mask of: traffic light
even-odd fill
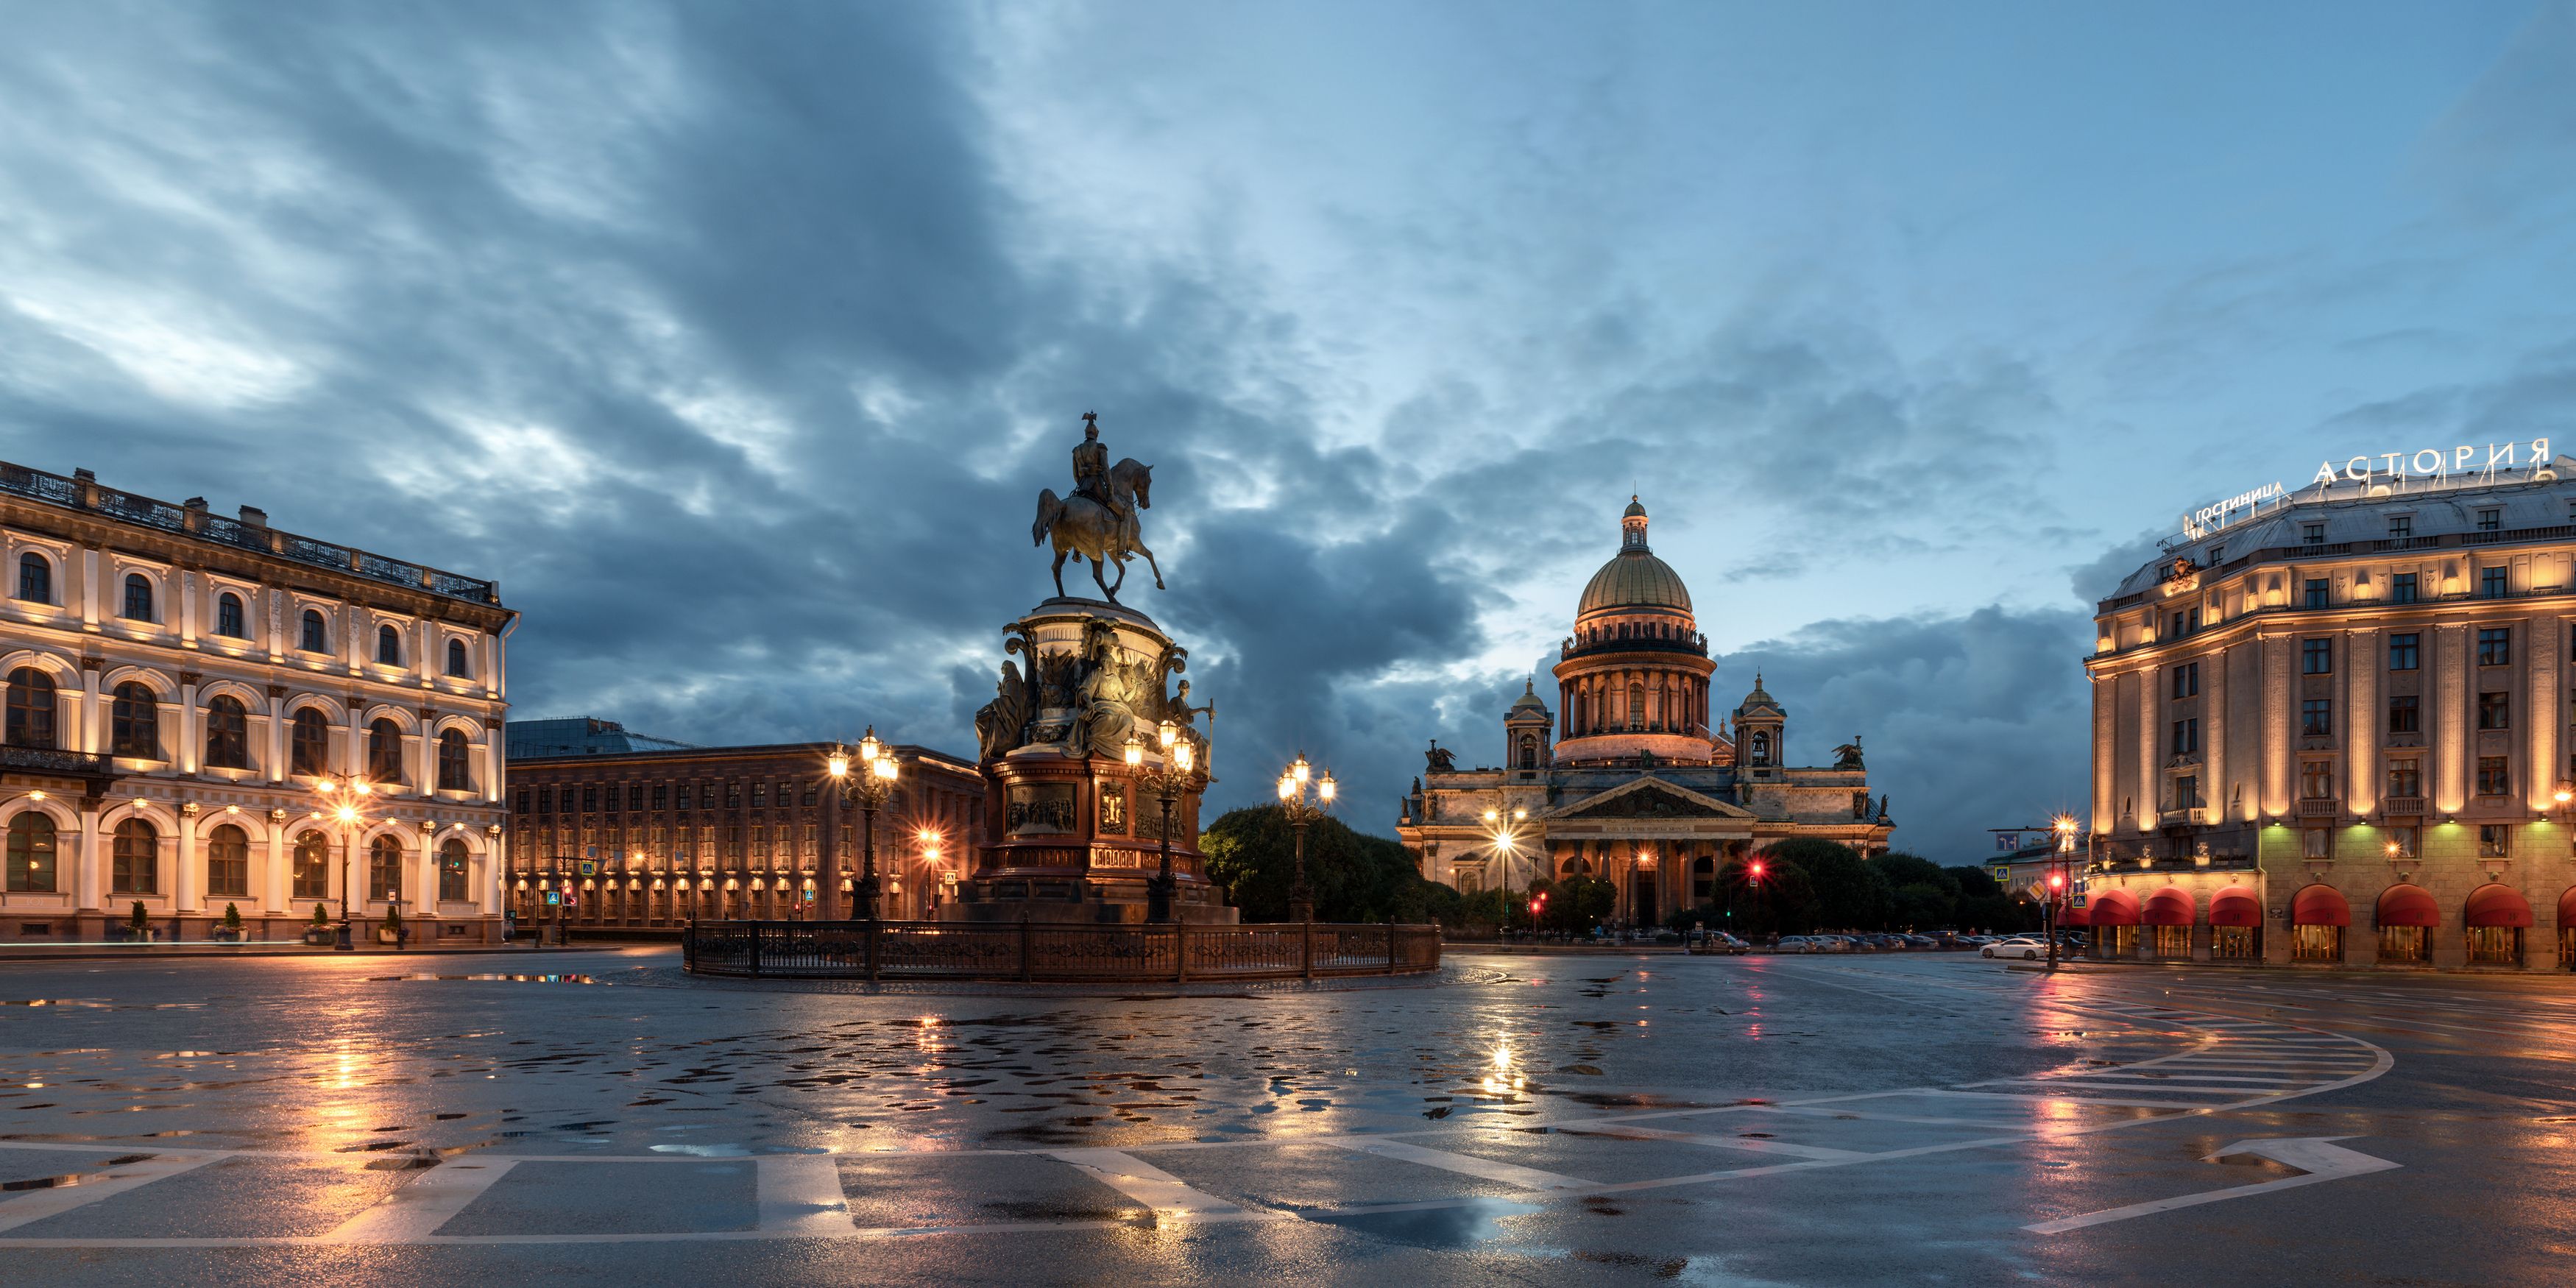
[[[1750,877],[1753,883],[1758,884],[1765,872],[1765,864],[1759,860],[1754,860],[1749,867]]]
[[[2049,877],[2049,886],[2053,891],[2062,889],[2065,883],[2065,879],[2062,873],[2052,872]]]

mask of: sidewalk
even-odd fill
[[[0,965],[16,962],[34,962],[259,957],[349,958],[354,957],[434,957],[476,955],[548,955],[576,951],[612,951],[638,946],[630,943],[579,945],[539,948],[533,942],[445,947],[397,948],[380,944],[368,944],[345,951],[296,943],[252,943],[239,945],[197,944],[138,944],[103,942],[42,945],[31,951],[0,950]]]
[[[2259,961],[2134,960],[2071,958],[2061,959],[2058,973],[2089,973],[2110,974],[2143,969],[2169,969],[2304,976],[2308,975],[2379,979],[2423,975],[2452,975],[2497,978],[2551,978],[2576,979],[2576,973],[2561,968],[2434,966],[2392,965],[2387,966],[2321,965]],[[2009,961],[2009,971],[2046,974],[2046,962]]]

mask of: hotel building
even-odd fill
[[[2096,652],[2085,661],[2093,698],[2091,815],[2080,920],[2095,926],[2096,952],[2124,956],[2535,970],[2565,964],[2576,916],[2576,867],[2569,837],[2576,723],[2576,486],[2565,458],[2454,472],[2397,472],[2411,457],[2360,458],[2219,527],[2193,529],[2098,603]],[[2467,449],[2422,456],[2467,465]]]

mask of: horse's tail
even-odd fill
[[[1037,515],[1032,529],[1033,545],[1043,545],[1049,533],[1063,512],[1063,503],[1051,489],[1042,489],[1038,504]]]

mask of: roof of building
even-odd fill
[[[1549,715],[1545,703],[1534,694],[1534,680],[1525,680],[1525,694],[1513,703],[1507,714],[1508,720],[1526,711],[1535,713],[1543,719]]]
[[[1760,671],[1752,689],[1739,704],[1736,710],[1736,716],[1766,712],[1785,715],[1785,709],[1764,689]]]
[[[1619,553],[1601,567],[1589,581],[1578,604],[1578,620],[1594,613],[1661,609],[1689,615],[1693,606],[1683,581],[1673,569],[1651,553],[1645,539],[1646,511],[1634,497],[1623,515],[1623,543]]]
[[[633,733],[617,722],[587,717],[575,717],[512,721],[505,727],[507,759],[522,760],[653,751],[694,749],[693,744]]]

